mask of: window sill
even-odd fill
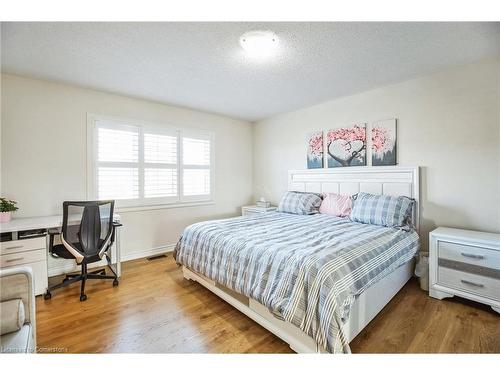
[[[189,207],[198,206],[204,206],[213,205],[216,203],[212,200],[208,201],[190,202],[168,204],[152,205],[135,206],[127,207],[117,207],[115,210],[116,213],[134,212],[145,211],[159,210],[168,209]]]

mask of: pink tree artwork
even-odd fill
[[[323,168],[323,157],[324,153],[323,148],[323,131],[317,131],[311,133],[307,135],[307,165],[308,169]]]
[[[389,165],[396,165],[396,122],[395,118],[390,120],[380,121],[373,124],[371,131],[372,149],[372,166]]]
[[[354,125],[351,127],[344,127],[331,129],[327,133],[327,141],[328,167],[342,167],[366,165],[366,124],[362,124],[360,125]]]

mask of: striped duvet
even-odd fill
[[[358,223],[328,215],[298,215],[282,213],[268,213],[268,214],[202,222],[187,227],[178,243],[174,254],[177,262],[239,293],[256,300],[315,339],[320,346],[332,353],[349,353],[350,349],[342,329],[343,323],[347,318],[355,297],[371,285],[411,259],[417,251],[419,244],[417,232]]]

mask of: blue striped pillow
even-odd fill
[[[396,197],[384,195],[375,195],[361,192],[354,196],[353,208],[350,217],[352,221],[389,227],[403,227],[409,225],[411,221],[412,210],[415,200],[407,197],[401,196]]]
[[[297,192],[292,192],[288,191],[282,198],[279,204],[278,209],[279,212],[291,213],[295,214],[306,215],[318,213],[322,200],[321,196],[317,194],[313,193]]]

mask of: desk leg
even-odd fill
[[[49,251],[49,247],[50,239],[49,241],[50,236],[49,236],[48,232],[50,228],[47,228],[47,233],[45,237],[46,242],[45,255],[45,259],[47,274],[47,279],[46,281],[47,285],[44,293],[47,292],[49,284],[49,258],[50,256]]]
[[[121,243],[120,236],[121,228],[119,227],[117,228],[116,229],[116,235],[115,239],[116,247],[116,272],[118,277],[121,277]]]

